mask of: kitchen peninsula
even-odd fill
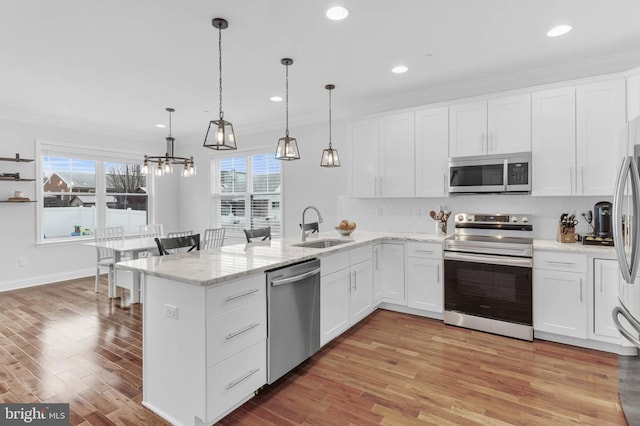
[[[345,243],[326,248],[298,248],[299,240],[288,239],[230,246],[205,251],[133,260],[119,263],[118,268],[139,272],[145,275],[143,290],[143,405],[175,424],[192,425],[210,424],[220,419],[253,396],[267,381],[267,308],[265,272],[316,258],[321,260],[321,344],[325,344],[380,307],[442,320],[442,242],[446,236],[414,233],[358,232],[348,238],[336,238],[334,233],[323,233],[311,241],[339,240]],[[597,311],[586,309],[589,297],[581,297],[584,309],[569,320],[584,334],[563,334],[543,321],[534,329],[537,338],[616,352],[628,350],[612,337],[587,334],[587,323],[597,317]],[[543,240],[534,240],[534,249],[540,276],[544,274],[544,256],[583,256],[585,271],[587,263],[614,262],[615,255],[612,248],[564,244]],[[594,272],[584,272],[579,285],[589,294],[601,286],[594,284]],[[370,271],[357,280],[357,292],[351,286],[351,275],[363,269]]]

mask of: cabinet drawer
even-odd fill
[[[258,274],[258,275],[231,281],[227,284],[217,285],[207,289],[206,297],[207,299],[207,316],[217,315],[224,312],[255,301],[266,298],[266,280],[264,274]]]
[[[585,254],[577,254],[553,252],[543,252],[534,252],[534,268],[539,269],[561,271],[569,271],[582,273],[586,273],[587,269],[587,259]]]
[[[266,338],[266,300],[262,299],[216,316],[207,317],[207,366],[211,366],[252,345]]]
[[[320,258],[321,264],[321,276],[327,275],[349,267],[350,265],[349,253],[345,251],[345,252],[340,253]]]
[[[372,258],[372,249],[370,245],[365,246],[357,248],[350,250],[349,254],[350,260],[350,265],[354,265],[358,263],[363,262]]]
[[[206,400],[208,422],[216,421],[252,396],[255,390],[266,384],[266,340],[262,340],[254,345],[226,360],[207,369]]]
[[[407,242],[407,256],[410,257],[426,258],[433,259],[442,259],[442,245],[438,243],[429,243]]]

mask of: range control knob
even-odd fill
[[[529,220],[528,217],[524,216],[526,217],[522,217],[522,222],[524,223],[528,223]]]
[[[464,220],[464,215],[460,214],[458,216],[457,214],[456,220],[459,222],[463,222]]]
[[[511,222],[516,223],[518,222],[519,218],[516,216],[512,216],[511,218]]]

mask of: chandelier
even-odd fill
[[[161,176],[173,173],[173,165],[180,165],[184,166],[182,175],[186,177],[195,175],[196,171],[194,163],[193,156],[189,158],[174,156],[174,145],[175,139],[172,135],[172,129],[171,114],[176,110],[173,108],[164,108],[169,114],[169,134],[166,138],[167,146],[166,153],[161,156],[151,156],[145,155],[142,171],[143,174],[149,174],[150,170],[150,166],[149,163],[157,163],[157,167],[153,173],[157,176]]]

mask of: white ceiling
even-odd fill
[[[335,117],[343,117],[500,90],[629,69],[640,65],[640,0],[311,0],[3,0],[0,16],[0,116],[35,117],[45,121],[80,124],[163,137],[167,130],[154,128],[156,123],[168,123],[165,107],[174,107],[173,135],[205,133],[209,120],[218,114],[217,30],[210,25],[213,17],[227,18],[231,26],[222,32],[224,104],[225,118],[234,123],[239,141],[242,131],[284,127],[284,103],[269,102],[270,95],[284,95],[284,67],[279,63],[282,56],[295,59],[290,69],[290,127],[326,119],[329,98],[323,85],[334,82],[333,103]],[[347,20],[336,22],[325,19],[324,10],[339,3],[351,11]],[[562,22],[573,26],[573,31],[562,37],[548,38],[545,31]],[[389,69],[402,62],[410,69],[403,75],[392,74]]]

